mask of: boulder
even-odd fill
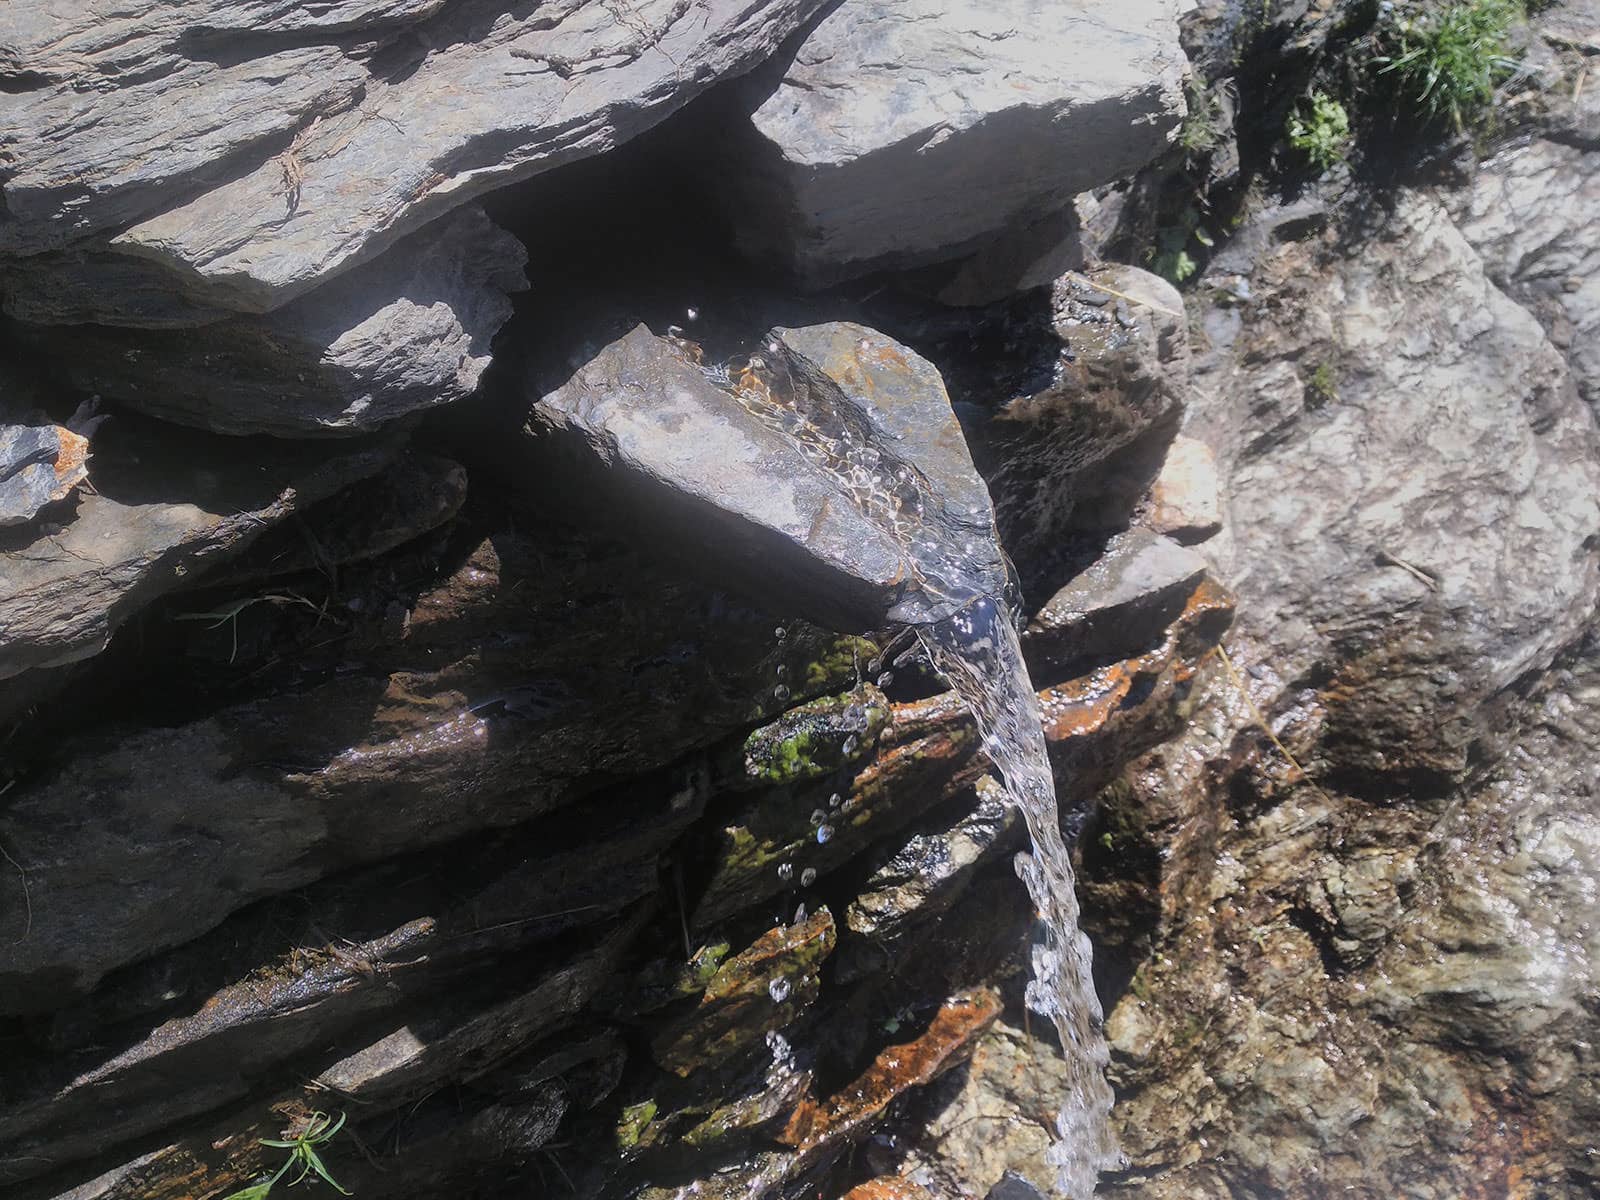
[[[824,285],[883,268],[904,268],[961,257],[976,246],[1066,206],[1073,195],[1129,173],[1164,151],[1184,112],[1181,85],[1186,68],[1173,7],[1158,0],[902,0],[893,4],[846,0],[808,31],[782,71],[763,72],[750,86],[750,123],[736,130],[723,152],[736,160],[718,168],[738,199],[738,234],[752,257],[782,261],[808,285]]]
[[[31,8],[8,14],[0,33],[0,62],[10,67],[10,85],[0,93],[1,171],[0,253],[27,256],[105,231],[113,252],[156,262],[201,305],[247,312],[273,310],[379,253],[453,207],[562,163],[604,151],[651,127],[713,83],[754,67],[818,7],[818,0],[705,0],[574,0],[508,10],[497,0],[376,0],[313,7],[206,0],[118,5],[96,1],[65,14]]]
[[[473,205],[457,210],[405,240],[376,262],[349,273],[304,298],[261,316],[233,316],[192,329],[121,329],[110,325],[74,323],[31,331],[32,341],[62,364],[66,377],[80,389],[127,403],[155,416],[224,433],[298,437],[360,434],[402,417],[456,401],[471,393],[490,361],[490,342],[512,311],[507,294],[525,289],[523,246]],[[171,310],[157,292],[153,318],[144,299],[114,290],[118,275],[106,276],[91,264],[74,275],[41,274],[53,284],[45,312],[22,291],[11,293],[9,311],[31,319],[156,324]]]

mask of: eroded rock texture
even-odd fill
[[[1108,943],[1131,938],[1133,977],[1109,1019],[1128,1172],[1110,1190],[1128,1196],[1585,1195],[1596,1185],[1592,1150],[1596,790],[1587,751],[1596,591],[1596,431],[1583,395],[1595,380],[1578,338],[1584,290],[1551,283],[1593,244],[1572,225],[1583,206],[1536,205],[1517,234],[1488,199],[1526,186],[1528,172],[1577,151],[1539,140],[1487,162],[1464,191],[1437,197],[1402,192],[1382,222],[1361,232],[1313,200],[1253,215],[1206,272],[1205,344],[1185,431],[1213,449],[1225,484],[1227,528],[1202,548],[1239,590],[1239,619],[1227,642],[1230,661],[1206,676],[1190,728],[1137,763],[1105,797],[1085,890]],[[1573,162],[1558,190],[1582,189],[1588,166]]]

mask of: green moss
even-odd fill
[[[808,692],[837,688],[859,678],[861,666],[879,655],[879,647],[867,639],[855,636],[840,636],[829,645],[822,656],[806,665],[802,677],[803,685]]]
[[[648,1099],[624,1109],[615,1131],[615,1141],[619,1150],[630,1150],[638,1146],[645,1133],[657,1115],[658,1107],[655,1099]]]
[[[844,694],[817,699],[786,712],[779,719],[750,733],[743,746],[746,778],[768,785],[786,785],[820,778],[869,755],[888,717],[888,704],[877,690],[864,686]]]

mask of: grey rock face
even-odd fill
[[[81,496],[72,518],[61,531],[0,550],[0,569],[7,584],[0,592],[0,680],[97,655],[123,620],[156,597],[192,582],[201,572],[235,554],[274,523],[384,466],[393,458],[393,447],[358,446],[335,454],[288,447],[274,452],[215,439],[130,429],[117,422],[101,435],[94,476],[97,491]]]
[[[1550,340],[1569,355],[1582,393],[1591,406],[1600,406],[1600,247],[1593,238],[1573,237],[1574,214],[1600,212],[1600,144],[1586,148],[1537,138],[1528,144],[1507,150],[1478,169],[1469,188],[1450,202],[1464,235],[1482,255],[1495,282],[1530,309],[1549,332]]]
[[[488,190],[613,146],[656,123],[714,81],[745,71],[763,59],[817,7],[816,0],[777,0],[752,6],[733,0],[628,0],[624,5],[575,0],[512,12],[489,0],[446,5],[397,2],[321,6],[313,15],[286,5],[144,4],[134,13],[95,4],[64,23],[52,14],[17,12],[0,44],[32,90],[2,97],[10,167],[0,179],[9,217],[0,227],[0,248],[27,254],[127,224],[110,242],[117,251],[165,265],[182,288],[207,305],[257,313],[276,308]],[[323,43],[269,52],[283,36]]]
[[[1030,621],[1025,647],[1031,662],[1066,664],[1090,655],[1105,659],[1130,657],[1149,647],[1179,614],[1208,567],[1205,559],[1199,554],[1147,530],[1136,528],[1113,539],[1096,562],[1058,591]]]
[[[1500,268],[1479,255],[1440,201],[1403,193],[1384,230],[1356,244],[1337,221],[1308,238],[1304,212],[1260,214],[1212,265],[1207,279],[1235,302],[1210,309],[1187,431],[1218,449],[1230,523],[1202,549],[1222,559],[1242,598],[1227,668],[1200,680],[1188,729],[1127,772],[1105,827],[1129,863],[1147,855],[1144,881],[1086,876],[1148,914],[1153,945],[1107,1023],[1121,1097],[1115,1118],[1132,1166],[1110,1194],[1148,1199],[1398,1191],[1438,1200],[1476,1193],[1582,1195],[1593,1189],[1594,1074],[1594,944],[1597,847],[1593,736],[1597,435],[1566,360],[1531,314],[1490,281]]]
[[[882,267],[904,267],[949,259],[1012,226],[1036,222],[1041,212],[1064,208],[1073,194],[1128,173],[1163,151],[1183,112],[1180,84],[1185,67],[1172,6],[1156,0],[983,0],[903,0],[888,4],[847,0],[810,31],[779,81],[762,85],[737,166],[758,172],[749,184],[752,223],[744,232],[750,251],[780,257],[810,284],[825,284]]]
[[[44,506],[64,498],[87,476],[87,439],[67,428],[53,425],[0,425],[0,528],[22,524],[32,520]]]
[[[1596,594],[1594,535],[1600,528],[1595,430],[1564,359],[1529,313],[1489,282],[1484,263],[1439,203],[1406,194],[1387,230],[1353,254],[1319,262],[1323,245],[1289,240],[1265,251],[1253,274],[1254,301],[1210,311],[1207,332],[1212,347],[1198,381],[1214,398],[1194,409],[1187,431],[1219,449],[1231,512],[1229,534],[1207,545],[1239,587],[1243,625],[1260,646],[1264,669],[1284,681],[1324,668],[1338,671],[1333,712],[1346,762],[1384,770],[1463,772],[1469,746],[1493,720],[1480,706],[1526,672],[1540,670],[1581,631]],[[1225,253],[1212,268],[1223,286],[1237,261]],[[1251,397],[1248,418],[1220,398]],[[1264,304],[1298,318],[1259,320]]]
[[[738,585],[843,628],[873,628],[885,620],[920,622],[948,613],[975,594],[997,594],[1005,588],[1005,567],[994,535],[991,511],[937,372],[921,357],[867,328],[841,323],[775,333],[760,359],[733,381],[719,381],[679,346],[640,327],[608,346],[535,405],[529,429],[571,470],[588,479],[605,473],[638,528],[715,561]]]
[[[474,205],[455,211],[395,247],[393,252],[298,301],[263,316],[235,317],[196,329],[126,331],[103,326],[73,326],[36,332],[35,339],[61,361],[68,377],[81,389],[126,402],[156,416],[231,434],[267,433],[278,436],[350,435],[365,432],[400,417],[456,401],[470,393],[490,361],[490,341],[512,311],[507,293],[525,289],[523,247]]]

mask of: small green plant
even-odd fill
[[[1338,380],[1336,371],[1330,363],[1322,362],[1317,365],[1310,375],[1306,383],[1306,395],[1309,408],[1320,408],[1332,403],[1338,399]]]
[[[1498,86],[1517,71],[1517,60],[1508,53],[1507,37],[1511,27],[1524,16],[1524,5],[1517,0],[1459,0],[1423,8],[1418,15],[1401,17],[1386,38],[1390,51],[1377,59],[1380,74],[1392,75],[1402,98],[1418,107],[1429,122],[1446,121],[1459,132],[1475,121],[1493,104]]]
[[[1185,84],[1187,111],[1178,131],[1176,143],[1187,155],[1196,156],[1206,153],[1217,146],[1222,136],[1222,117],[1220,105],[1197,76],[1192,76]]]
[[[310,1114],[299,1133],[287,1140],[259,1139],[261,1145],[290,1151],[289,1156],[271,1177],[228,1195],[224,1200],[263,1200],[274,1186],[290,1171],[298,1166],[299,1171],[287,1186],[297,1185],[314,1173],[344,1196],[352,1194],[333,1178],[321,1160],[316,1148],[328,1142],[344,1125],[347,1115],[342,1113],[335,1119],[319,1111]]]
[[[1203,227],[1198,209],[1191,205],[1184,208],[1178,215],[1175,224],[1157,230],[1157,246],[1145,255],[1153,271],[1175,284],[1183,283],[1198,271],[1200,264],[1188,251],[1191,241],[1208,248],[1214,245],[1214,237]]]
[[[1349,116],[1343,104],[1326,92],[1316,91],[1310,97],[1310,110],[1298,108],[1291,114],[1285,130],[1290,147],[1303,154],[1321,172],[1327,172],[1344,159],[1346,146],[1350,138]]]

